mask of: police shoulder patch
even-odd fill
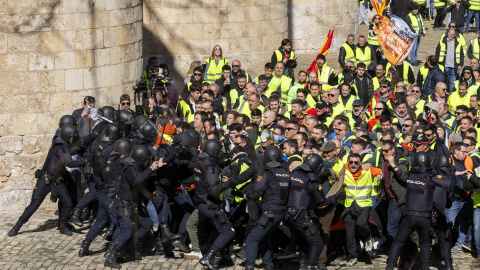
[[[440,175],[438,175],[435,177],[441,179],[443,177]]]

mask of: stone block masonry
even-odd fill
[[[143,39],[142,26],[142,2],[137,0],[26,0],[24,1],[1,1],[0,10],[0,102],[2,108],[0,115],[0,209],[5,210],[23,209],[29,201],[35,181],[33,175],[36,168],[42,166],[60,117],[80,107],[84,96],[93,94],[97,99],[97,106],[118,104],[118,96],[124,93],[131,94],[131,87],[142,71],[142,43]],[[52,206],[45,202],[46,207]]]

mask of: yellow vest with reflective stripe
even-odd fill
[[[346,52],[345,59],[345,65],[348,61],[352,61],[356,67],[356,60],[355,53],[351,47],[348,43],[344,43],[341,47],[343,47],[344,48]]]
[[[248,98],[247,100],[244,95],[242,95],[239,100],[239,107],[237,108],[237,112],[240,114],[244,114],[248,116],[248,117],[252,117],[249,115],[251,114],[250,107],[248,102]]]
[[[408,85],[408,73],[410,66],[407,62],[403,62],[403,83],[404,81],[405,85]],[[385,76],[389,75],[388,74],[388,71],[392,66],[389,62],[386,67],[386,71]],[[395,87],[397,86],[393,86],[391,87]]]
[[[472,40],[471,43],[473,56],[478,59],[480,59],[480,47],[478,38],[476,38]]]
[[[370,30],[367,38],[368,44],[375,46],[381,45],[380,44],[378,40],[378,38],[375,34],[375,36],[370,35]]]
[[[346,169],[345,172],[345,176],[343,184],[346,194],[346,198],[343,203],[345,207],[350,207],[355,200],[360,207],[372,207],[372,201],[371,199],[374,194],[374,188],[376,187],[370,170],[363,171],[356,183],[351,172]]]
[[[276,91],[280,93],[280,99],[282,103],[287,104],[288,94],[291,85],[292,79],[284,75],[282,75],[281,79],[279,79],[275,76],[274,76],[269,84],[269,88],[265,94],[268,98],[269,98],[272,92]]]
[[[331,91],[329,90],[333,87],[328,84],[328,80],[329,76],[333,73],[333,68],[327,66],[325,62],[322,69],[320,74],[320,72],[317,72],[319,83],[323,85],[322,86],[321,90],[324,91]]]
[[[244,186],[250,183],[251,181],[251,179],[249,179],[249,180],[243,183],[236,185],[235,188],[237,190],[239,190]],[[242,163],[240,169],[240,174],[247,170],[249,167],[249,165],[245,163]],[[243,200],[244,199],[243,197],[239,197],[235,196],[235,200],[237,203]],[[234,163],[238,163],[239,160],[238,159],[233,162]]]
[[[424,111],[424,106],[426,102],[425,100],[419,100],[416,104],[416,108],[415,113],[417,117]]]
[[[233,106],[236,102],[239,97],[238,92],[239,94],[238,90],[234,89],[233,89],[229,92],[231,104],[232,108]]]
[[[446,45],[443,41],[443,38],[441,42],[440,40],[440,46],[439,63],[443,61],[446,56],[446,52],[447,50]],[[455,49],[455,62],[458,64],[460,64],[461,56],[462,45],[459,41]]]
[[[216,65],[215,60],[211,57],[204,60],[207,64],[205,75],[205,81],[209,83],[213,83],[222,76],[222,67],[228,63],[228,59],[224,58],[219,60],[219,62],[218,66]]]
[[[352,113],[353,109],[353,103],[357,98],[353,95],[352,94],[345,104],[343,104],[343,100],[341,96],[339,98],[339,102],[343,107],[343,111],[350,112],[348,113]]]
[[[414,0],[413,2],[417,3],[419,5],[425,5],[425,2],[427,1],[423,0]]]
[[[195,113],[193,112],[188,104],[185,100],[180,100],[180,102],[179,104],[181,108],[183,113],[183,117],[186,117],[188,123],[192,123],[194,121],[194,117]]]
[[[423,21],[423,19],[420,14],[418,14],[420,18],[421,24],[419,27],[418,21],[415,15],[412,12],[407,15],[410,19],[412,24],[412,27],[415,33],[418,34],[419,34],[421,28],[423,33],[425,33],[425,27]]]
[[[434,8],[439,8],[444,6],[447,4],[443,1],[439,0],[434,0]]]
[[[372,52],[369,46],[366,46],[365,48],[365,52],[362,51],[361,48],[357,47],[356,50],[356,62],[359,63],[363,63],[367,66],[366,69],[367,70],[368,70],[368,66],[372,61]]]
[[[469,3],[472,5],[468,8],[471,10],[480,10],[480,0],[469,0]]]
[[[303,158],[299,155],[297,154],[295,154],[290,156],[286,159],[288,160],[294,157],[296,157],[300,159],[301,161],[302,162],[303,162]]]

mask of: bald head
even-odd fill
[[[264,114],[263,123],[265,126],[269,126],[275,119],[275,113],[272,111],[266,111]]]
[[[449,40],[453,40],[453,37],[454,39],[456,33],[454,29],[452,29],[448,31],[448,38]]]

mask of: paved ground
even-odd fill
[[[52,211],[38,211],[22,229],[19,235],[12,237],[6,237],[8,231],[16,221],[20,212],[6,212],[0,213],[0,269],[103,269],[103,254],[107,241],[100,238],[92,244],[91,250],[97,252],[92,256],[79,258],[77,254],[82,240],[86,231],[81,231],[70,237],[59,234],[55,228],[57,218]],[[143,249],[145,257],[140,261],[122,264],[123,269],[203,269],[197,261],[184,260],[180,258],[167,258],[149,255],[151,251],[148,247]],[[444,31],[432,31],[431,23],[427,23],[427,37],[423,39],[420,46],[418,59],[424,61],[427,55],[434,52],[436,46]],[[332,262],[329,269],[385,269],[386,255],[379,255],[370,263],[361,262],[353,268],[346,268],[344,260],[337,259]],[[455,269],[473,269],[473,256],[468,253],[461,252],[453,254]],[[307,69],[314,56],[300,56],[300,68]],[[338,67],[337,60],[338,55],[331,53],[326,57],[332,67]],[[442,265],[436,257],[432,255],[432,269],[443,269]],[[290,260],[284,260],[285,269],[296,269],[295,264]],[[368,26],[361,25],[360,33],[366,35]],[[225,269],[243,269],[238,260],[236,265]],[[469,39],[476,37],[476,34],[466,34],[465,38],[469,44]]]
[[[21,212],[0,212],[0,269],[103,269],[103,256],[107,242],[100,237],[92,244],[91,249],[95,254],[87,257],[78,258],[78,250],[86,230],[76,232],[70,237],[60,234],[56,229],[56,217],[53,211],[38,211],[22,229],[16,237],[8,237],[7,232],[13,226]],[[122,269],[203,269],[198,261],[184,260],[175,252],[176,258],[167,258],[152,255],[152,249],[148,246],[141,249],[144,258],[140,261],[122,264]],[[386,255],[377,255],[370,263],[361,262],[354,267],[350,268],[344,266],[346,262],[340,259],[333,260],[329,269],[385,269]],[[460,270],[473,268],[473,256],[469,253],[462,252],[453,254],[455,267]],[[432,255],[432,269],[443,269],[442,265],[438,258]],[[291,260],[283,260],[286,269],[297,269],[296,263]],[[236,265],[225,269],[244,269],[238,259]],[[420,269],[415,267],[412,269]]]

